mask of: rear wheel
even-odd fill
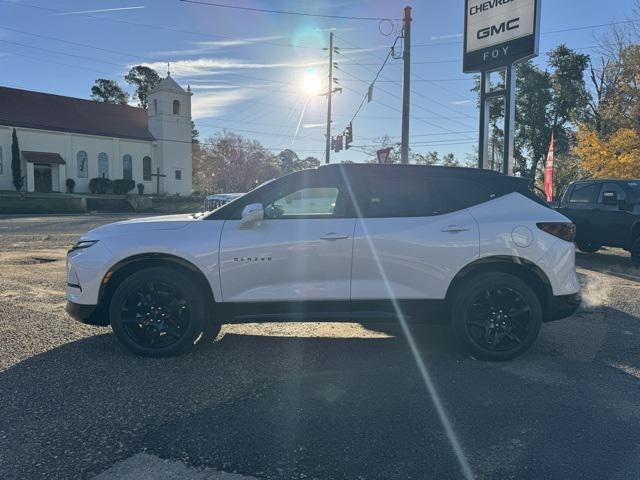
[[[197,284],[186,274],[169,268],[155,267],[138,271],[125,279],[116,289],[110,303],[110,321],[114,332],[121,342],[136,354],[155,357],[172,356],[183,352],[192,347],[199,338],[204,329],[205,305]]]
[[[631,259],[634,266],[639,267],[640,267],[640,237],[637,237],[631,247]]]
[[[579,250],[585,253],[594,253],[600,250],[602,247],[601,245],[593,243],[580,241],[581,242],[576,242],[576,245]]]
[[[542,322],[542,310],[540,301],[531,287],[514,275],[496,272],[477,275],[469,278],[458,288],[452,300],[452,324],[458,340],[468,351],[478,358],[496,361],[507,360],[521,355],[532,345],[539,333]]]

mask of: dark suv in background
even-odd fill
[[[597,251],[603,246],[622,248],[630,252],[633,264],[640,267],[640,180],[600,179],[574,182],[570,185],[562,199],[558,210],[573,221],[576,226],[576,246],[583,252],[592,253]]]

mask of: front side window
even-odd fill
[[[599,184],[595,183],[580,183],[575,185],[568,203],[593,203],[597,194],[599,190]]]
[[[77,178],[88,178],[88,156],[86,151],[81,150],[77,152],[76,161],[77,159]]]
[[[420,177],[398,176],[371,176],[362,192],[359,208],[363,217],[376,218],[407,217],[423,217],[437,215],[441,213],[436,199],[433,190],[425,179]]]
[[[310,217],[330,217],[334,215],[339,192],[338,188],[334,187],[308,187],[297,190],[279,198],[268,205],[265,206],[265,218],[268,219]]]
[[[143,180],[146,181],[150,181],[152,178],[152,161],[150,157],[146,155],[143,159]]]
[[[129,180],[133,179],[132,170],[133,170],[132,165],[132,159],[131,155],[127,154],[123,156],[123,178]]]
[[[109,172],[108,157],[106,153],[105,152],[101,152],[98,156],[98,176],[102,178],[108,178],[109,176]]]

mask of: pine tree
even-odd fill
[[[14,127],[12,135],[12,161],[11,166],[12,170],[13,184],[17,191],[21,190],[23,183],[21,168],[20,151],[18,143],[17,134]]]

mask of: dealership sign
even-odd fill
[[[465,6],[464,73],[492,70],[509,65],[519,60],[524,60],[536,56],[538,52],[539,24],[540,16],[540,0],[465,0]]]

